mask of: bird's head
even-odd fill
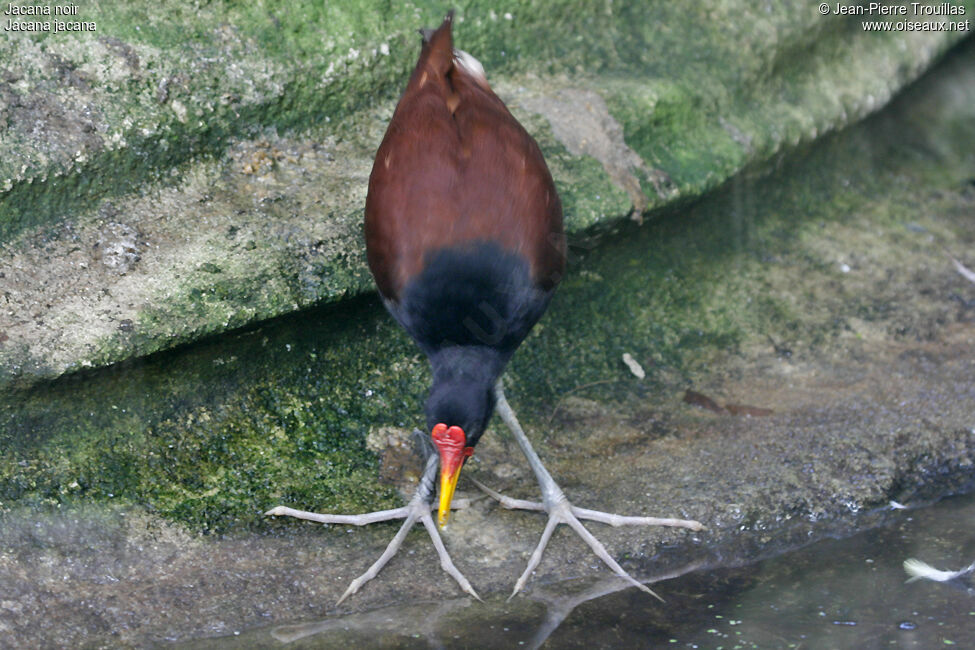
[[[474,448],[484,431],[493,411],[495,399],[490,383],[472,381],[468,377],[463,380],[435,384],[426,405],[427,423],[434,443],[440,455],[441,476],[438,521],[440,527],[444,527],[450,510],[450,506],[463,464],[474,453]]]

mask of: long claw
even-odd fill
[[[618,564],[615,560],[608,552],[603,544],[583,526],[583,525],[574,515],[566,519],[566,523],[587,543],[596,555],[620,577],[626,580],[636,587],[652,595],[662,602],[665,600],[648,587],[636,580]]]
[[[686,520],[671,518],[664,518],[633,516],[626,516],[581,508],[572,506],[572,511],[578,518],[601,522],[616,527],[627,525],[646,525],[687,528],[695,531],[699,531],[705,528],[701,523],[694,520]]]
[[[407,534],[412,528],[417,519],[417,513],[411,512],[406,518],[402,526],[381,555],[366,572],[352,581],[343,595],[337,603],[337,605],[344,601],[347,597],[357,592],[361,586],[376,576],[381,570],[398,551]]]
[[[446,550],[430,512],[421,516],[421,520],[427,530],[441,561],[441,566],[444,571],[454,578],[462,589],[479,601],[483,602],[470,583],[462,573],[455,566]]]
[[[411,507],[407,506],[395,509],[357,515],[342,515],[315,513],[293,509],[285,506],[277,506],[263,513],[267,516],[288,516],[317,522],[325,524],[337,524],[362,526],[373,523],[407,517]]]
[[[511,498],[504,495],[486,486],[472,477],[467,478],[472,482],[482,491],[499,502],[505,509],[518,509],[540,511],[545,511],[546,509],[543,503]]]
[[[529,560],[525,570],[519,578],[511,594],[508,599],[510,601],[525,585],[531,573],[538,565],[545,549],[555,529],[561,521],[557,513],[551,513],[545,528],[537,545]]]

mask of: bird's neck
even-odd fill
[[[490,390],[501,374],[510,356],[488,346],[445,346],[429,356],[433,377],[434,386],[447,384],[466,383]]]

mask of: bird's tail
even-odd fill
[[[436,29],[420,29],[424,44],[417,68],[429,68],[434,75],[445,76],[452,66],[453,61],[452,26],[454,12],[452,8],[446,15],[441,25]]]

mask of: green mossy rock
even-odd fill
[[[417,26],[437,24],[443,9],[434,4],[301,1],[279,6],[224,2],[171,4],[129,1],[79,6],[77,19],[96,22],[91,33],[8,32],[0,46],[0,264],[6,304],[0,318],[0,386],[25,386],[85,368],[108,365],[371,289],[363,258],[359,224],[370,161],[418,51]],[[594,4],[589,2],[513,3],[504,13],[479,3],[458,7],[456,43],[481,59],[494,85],[543,146],[563,197],[570,234],[699,196],[743,168],[854,122],[882,106],[965,34],[959,31],[867,32],[860,17],[822,16],[804,0],[765,8],[747,2]]]

